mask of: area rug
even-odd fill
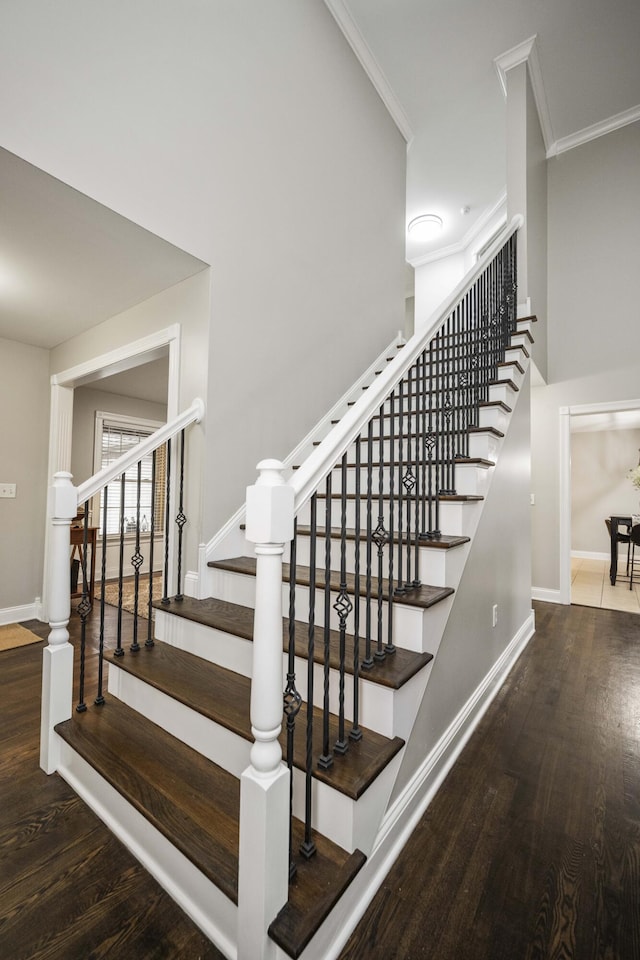
[[[7,650],[40,642],[42,642],[42,638],[33,633],[29,630],[17,624],[0,626],[0,651]]]
[[[139,579],[138,600],[138,616],[147,620],[149,597],[149,581],[148,576],[144,575]],[[131,577],[122,583],[122,609],[132,614],[135,612],[135,582]],[[104,597],[106,604],[118,607],[119,590],[117,581],[110,581],[105,584]],[[153,576],[153,600],[159,600],[162,596],[163,583],[161,573]],[[101,583],[96,584],[95,594],[97,601],[101,596]]]

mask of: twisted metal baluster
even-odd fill
[[[81,566],[83,582],[82,596],[77,608],[81,621],[80,665],[79,686],[79,701],[76,707],[77,712],[85,712],[87,708],[84,697],[86,654],[86,622],[92,606],[89,596],[87,581],[88,520],[88,513],[85,505],[83,532],[83,543],[81,561]]]
[[[176,578],[177,591],[174,599],[177,601],[183,601],[183,596],[181,587],[182,577],[183,532],[184,525],[188,522],[184,512],[184,466],[185,444],[185,430],[183,429],[180,435],[180,464],[179,487],[179,510],[175,521],[178,527],[177,573]]]
[[[122,647],[122,611],[123,589],[124,551],[125,519],[124,509],[125,507],[125,474],[122,474],[120,480],[120,531],[119,554],[118,595],[117,618],[117,633],[116,648],[114,652],[115,656],[119,657],[124,655],[124,651]]]
[[[171,459],[172,441],[168,440],[166,446],[166,466],[165,489],[165,512],[164,535],[164,559],[163,582],[163,595],[161,601],[164,604],[169,604],[170,600],[168,595],[169,591],[169,540],[170,518],[171,465]]]
[[[330,595],[331,581],[331,530],[332,480],[331,471],[326,478],[325,523],[325,578],[324,601],[324,667],[323,718],[323,752],[318,761],[318,766],[325,770],[333,765],[333,755],[329,745],[329,722],[330,664],[330,619],[331,599]]]
[[[149,593],[147,615],[147,637],[145,641],[145,646],[150,647],[154,646],[152,623],[153,599],[154,564],[155,522],[156,473],[156,450],[153,450],[152,456],[151,495],[150,520],[149,557]]]
[[[315,491],[310,500],[310,555],[308,640],[307,663],[307,704],[306,731],[305,788],[305,808],[304,839],[300,849],[301,854],[308,860],[316,853],[316,846],[311,835],[312,809],[313,734],[314,670],[315,642],[316,560],[317,502],[317,494]]]
[[[345,703],[346,639],[346,621],[354,606],[347,592],[346,561],[346,498],[347,457],[346,452],[341,459],[341,517],[340,562],[340,587],[338,596],[333,606],[338,616],[339,622],[339,685],[338,738],[334,745],[334,751],[340,755],[346,754],[349,745],[345,733]]]
[[[352,727],[349,733],[350,740],[359,741],[362,737],[362,731],[359,725],[359,688],[360,666],[360,555],[361,531],[360,527],[361,513],[361,438],[359,435],[355,442],[355,500],[354,563],[354,625],[353,648],[353,718]]]
[[[293,839],[292,835],[293,819],[293,785],[294,739],[296,718],[300,710],[302,699],[296,687],[295,666],[295,603],[297,552],[297,518],[295,518],[293,536],[290,549],[289,596],[287,677],[283,700],[283,710],[286,718],[287,764],[289,771],[289,880],[294,878],[297,870],[293,855]],[[312,711],[314,705],[309,701],[307,710]]]
[[[99,643],[98,682],[97,695],[95,701],[95,705],[99,706],[104,704],[105,700],[103,693],[103,664],[105,625],[105,595],[106,573],[107,547],[107,520],[108,498],[108,485],[104,488],[103,495],[102,536],[101,580]]]
[[[134,568],[134,609],[133,632],[133,641],[129,648],[133,652],[138,652],[140,648],[138,642],[138,626],[139,582],[140,568],[144,559],[140,552],[140,504],[141,482],[141,473],[142,463],[138,460],[137,469],[136,510],[136,524],[135,551],[131,559],[131,563]]]
[[[373,508],[373,418],[368,422],[367,445],[367,493],[366,508],[367,516],[366,549],[365,592],[365,657],[360,665],[362,669],[368,670],[375,666],[371,651],[372,635],[372,578]]]

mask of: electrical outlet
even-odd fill
[[[494,604],[492,608],[492,627],[496,627],[498,619],[498,605]]]
[[[0,498],[16,498],[16,483],[0,482]]]

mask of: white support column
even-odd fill
[[[70,525],[77,512],[77,492],[71,481],[72,475],[67,472],[55,473],[54,481],[50,491],[50,528],[48,562],[46,574],[49,601],[48,608],[49,622],[51,629],[43,657],[40,757],[40,764],[47,774],[56,771],[59,761],[57,741],[53,729],[57,723],[70,718],[72,709],[73,685],[73,648],[69,641],[68,624],[70,616],[70,574],[69,559]]]
[[[251,702],[251,720],[254,742],[250,756],[250,766],[242,773],[241,784],[238,912],[238,960],[266,960],[275,954],[275,945],[268,938],[267,929],[288,898],[289,852],[289,771],[282,762],[282,754],[278,738],[281,730],[283,710],[282,625],[282,560],[284,545],[293,537],[294,497],[292,488],[285,483],[282,473],[283,465],[277,460],[266,460],[257,465],[260,474],[256,485],[247,488],[246,535],[255,545],[257,558]]]

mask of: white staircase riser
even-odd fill
[[[456,585],[466,553],[464,547],[459,547],[449,550],[434,548],[425,544],[418,547],[418,575],[421,582],[439,586]],[[298,535],[297,544],[297,563],[303,566],[310,566],[311,541],[309,536]],[[355,573],[356,545],[354,540],[345,540],[345,561],[347,573]],[[367,543],[364,539],[360,541],[358,552],[360,561],[359,571],[361,578],[365,579],[367,566]],[[316,566],[324,569],[325,557],[325,537],[318,537],[316,543]],[[341,544],[339,539],[333,537],[331,543],[332,567],[337,568],[340,564]],[[410,567],[412,581],[415,574],[415,548],[412,543],[410,554]],[[377,550],[374,544],[371,551],[371,569],[377,573]],[[402,570],[405,577],[407,572],[407,549],[406,544],[402,549]],[[394,549],[394,568],[396,577],[399,571],[398,548]],[[285,562],[289,562],[289,546],[285,550]],[[385,559],[388,555],[389,546],[384,548]]]
[[[499,367],[497,379],[500,381],[505,381],[510,380],[519,388],[521,387],[524,376],[524,372],[521,372],[515,364],[511,363],[506,366]]]
[[[432,644],[423,646],[423,618],[428,618],[437,624],[441,608],[447,606],[448,600],[444,600],[427,609],[398,602],[393,603],[394,630],[395,644],[408,649],[423,652],[432,652]],[[249,576],[221,570],[216,570],[216,595],[232,602],[247,606],[252,604],[252,599],[255,595],[255,579]],[[295,616],[297,620],[307,622],[309,611],[309,587],[297,584],[296,591],[296,609]],[[318,626],[324,625],[324,591],[317,589],[315,600],[315,621]],[[376,597],[371,599],[370,610],[373,634],[377,639],[378,601]],[[331,592],[331,599],[329,623],[332,629],[339,629],[339,618],[333,607],[338,592]],[[360,598],[360,615],[361,633],[365,630],[367,611],[366,599]],[[288,610],[289,602],[289,584],[283,584],[282,598],[284,611]],[[383,642],[386,644],[387,602],[383,600],[382,605],[383,629],[384,635]],[[353,634],[353,610],[347,619],[346,631]],[[438,630],[434,625],[433,634],[437,636]]]
[[[160,727],[238,778],[249,764],[251,741],[241,737],[180,703],[164,693],[116,667],[110,666],[109,693],[145,716]],[[314,803],[313,828],[351,852],[357,845],[356,834],[363,830],[366,836],[373,830],[374,835],[368,839],[372,844],[376,828],[371,824],[368,829],[360,823],[361,808],[367,823],[367,808],[373,807],[376,811],[383,801],[374,797],[388,775],[386,769],[357,802],[340,793],[327,784],[315,781],[313,785]],[[305,777],[297,768],[294,772],[294,810],[304,811]],[[336,808],[340,811],[341,819],[336,816]],[[340,757],[333,762],[340,763]]]
[[[244,639],[193,621],[166,613],[156,616],[156,624],[155,635],[159,642],[164,642],[222,667],[247,676],[251,675],[253,652],[253,644],[251,640]]]
[[[442,501],[440,505],[439,524],[440,531],[445,534],[455,536],[467,536],[470,515],[475,509],[479,501]],[[351,499],[346,502],[346,523],[348,528],[355,528],[356,512],[355,500]],[[333,499],[331,509],[331,527],[340,525],[341,515],[341,503],[339,499]],[[325,527],[325,497],[317,499],[317,520],[318,526]],[[307,503],[298,514],[298,522],[303,525],[309,525],[310,510]],[[382,513],[387,531],[389,528],[389,500],[384,500],[382,506]],[[360,523],[363,528],[363,519],[366,525],[366,505],[361,502],[360,513]],[[376,499],[374,514],[374,530],[378,523],[378,513],[379,505]],[[429,523],[428,504],[426,514],[427,526]],[[477,446],[481,446],[480,438]]]
[[[360,476],[359,494],[364,502],[360,512],[364,511],[363,517],[365,524],[367,515],[366,502],[370,482],[372,501],[372,513],[375,512],[376,493],[380,483],[380,472],[377,466],[372,470],[370,481],[367,469],[362,467],[358,472],[355,467],[347,467],[346,472],[346,482],[345,487],[347,494],[355,494],[359,472]],[[458,463],[455,468],[457,487],[459,482],[465,487],[458,492],[469,494],[482,494],[486,488],[487,466],[470,463]],[[408,465],[404,463],[395,470],[393,477],[395,494],[397,499],[400,489],[401,478],[406,476],[410,472],[414,479],[414,487],[422,484],[422,465],[413,463]],[[342,493],[342,472],[338,469],[332,473],[332,493],[337,494]],[[388,493],[390,480],[388,467],[384,467],[382,474],[383,490]],[[425,482],[428,482],[428,475],[425,468]],[[406,513],[406,502],[402,508]]]
[[[402,749],[390,762],[365,792],[355,801],[315,780],[312,786],[313,808],[318,820],[329,825],[329,831],[324,834],[348,852],[359,849],[367,856],[371,853],[382,817],[387,806],[390,794],[397,775],[403,753]],[[294,768],[293,782],[294,788],[293,810],[296,817],[304,820],[304,773]],[[338,764],[341,758],[337,757],[333,762]]]
[[[427,682],[429,667],[424,668],[398,690],[369,681],[367,677],[375,674],[375,665],[370,672],[362,670],[358,682],[359,704],[359,724],[390,738],[397,736],[404,738],[410,733],[415,715],[415,707],[419,702]],[[344,714],[347,722],[346,731],[348,736],[354,714],[354,679],[352,674],[345,674],[344,689]],[[307,661],[295,658],[296,688],[304,701],[308,702]],[[324,685],[323,665],[316,663],[314,667],[314,706],[323,707]],[[337,716],[339,712],[339,672],[332,669],[330,673],[330,711]],[[320,631],[316,637],[316,643],[322,643],[322,636]],[[361,659],[365,654],[365,644],[361,642]],[[282,668],[286,674],[287,665],[285,656]]]
[[[469,437],[469,456],[496,461],[499,453],[502,438],[488,433],[479,432],[481,433],[472,433]]]

